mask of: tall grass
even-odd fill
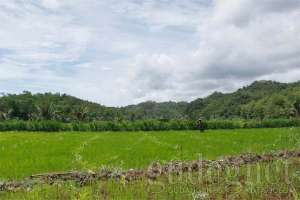
[[[132,182],[127,182],[122,179],[119,181],[114,180],[90,182],[87,186],[81,187],[73,181],[56,183],[51,185],[40,185],[35,187],[30,190],[25,189],[17,192],[0,193],[0,198],[12,200],[19,199],[50,199],[64,200],[79,199],[85,200],[102,199],[137,199],[141,200],[146,199],[173,199],[177,200],[184,199],[188,200],[203,199],[247,199],[251,200],[256,199],[299,199],[300,195],[300,181],[299,170],[300,164],[298,159],[285,161],[279,160],[275,162],[244,166],[238,168],[230,167],[223,170],[214,168],[210,168],[200,173],[195,173],[187,172],[183,173],[166,175],[154,181],[143,179]]]
[[[0,122],[0,131],[45,131],[49,132],[68,131],[81,131],[79,132],[90,131],[88,132],[95,131],[99,132],[102,131],[157,131],[180,130],[197,130],[197,124],[195,121],[187,120],[170,120],[166,121],[158,120],[125,121],[98,121],[86,123],[87,122],[78,122],[66,123],[54,121],[20,121],[16,120],[14,121],[6,121]],[[204,126],[208,129],[230,129],[253,128],[269,128],[292,127],[300,127],[300,119],[268,119],[266,120],[212,120],[204,122]]]

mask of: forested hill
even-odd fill
[[[193,101],[188,105],[187,111],[190,117],[194,118],[202,114],[206,118],[244,118],[248,119],[257,118],[286,118],[299,116],[300,110],[300,82],[292,83],[281,83],[270,81],[257,81],[249,86],[241,88],[235,92],[227,94],[218,93],[214,93],[206,98]]]
[[[163,120],[172,119],[196,119],[202,116],[207,119],[218,119],[241,118],[249,119],[278,118],[300,117],[300,82],[292,83],[280,83],[272,81],[257,81],[249,86],[241,88],[235,92],[225,94],[216,92],[205,98],[200,98],[190,102],[169,102],[157,103],[151,101],[119,108],[106,107],[99,104],[86,101],[68,95],[47,93],[43,94],[32,94],[28,91],[18,95],[5,95],[0,98],[0,120],[18,119],[27,120],[56,120],[68,122],[77,120],[82,121],[107,120],[126,120],[159,119]]]

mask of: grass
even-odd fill
[[[143,168],[155,161],[185,160],[206,159],[215,159],[227,155],[236,155],[245,152],[253,152],[260,153],[286,149],[295,149],[299,148],[300,128],[283,128],[281,129],[254,129],[232,130],[212,130],[202,133],[195,131],[187,131],[183,132],[177,131],[155,132],[126,132],[76,133],[69,132],[61,133],[46,133],[12,132],[0,133],[0,180],[12,180],[21,179],[33,174],[58,171],[81,170],[85,170],[89,169],[96,170],[103,166],[110,167],[114,167],[127,169],[132,168]]]
[[[155,181],[141,180],[133,182],[113,181],[94,182],[87,186],[83,187],[78,187],[74,182],[62,182],[51,185],[45,185],[39,186],[30,191],[19,191],[16,193],[0,193],[0,198],[7,199],[16,200],[20,199],[24,200],[29,199],[60,199],[67,200],[76,199],[80,200],[109,199],[170,199],[174,200],[187,199],[253,199],[299,199],[300,195],[300,170],[299,172],[300,163],[299,159],[291,159],[286,161],[280,160],[269,163],[263,163],[245,166],[238,168],[228,168],[224,170],[210,169],[201,173],[187,173],[162,177]]]

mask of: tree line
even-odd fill
[[[22,120],[23,121],[55,121],[67,123],[76,122],[85,122],[108,121],[119,122],[124,121],[131,122],[147,120],[169,121],[174,120],[180,120],[193,121],[200,117],[209,120],[243,119],[248,120],[281,119],[292,119],[300,117],[300,82],[292,83],[280,83],[272,81],[257,81],[248,86],[241,88],[234,92],[225,94],[216,92],[205,98],[200,98],[190,102],[167,102],[159,103],[151,101],[145,102],[139,104],[122,107],[109,107],[77,98],[69,95],[56,93],[33,94],[30,92],[26,91],[21,94],[5,94],[0,97],[0,121]]]
[[[0,122],[0,131],[43,131],[47,132],[70,131],[90,132],[97,131],[95,132],[108,131],[159,131],[194,130],[198,130],[196,121],[192,120],[170,120],[166,121],[162,120],[149,120],[127,121],[105,121],[83,122],[80,121],[67,123],[56,121],[32,121],[12,120],[7,121]],[[266,119],[264,120],[208,120],[203,122],[206,129],[210,130],[217,129],[232,129],[255,128],[272,128],[295,127],[300,127],[300,119]]]

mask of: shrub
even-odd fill
[[[239,120],[210,120],[212,121],[207,121],[206,124],[207,129],[234,129],[243,128],[243,122]]]
[[[189,120],[170,120],[166,121],[158,120],[152,120],[128,121],[97,121],[88,123],[80,122],[65,123],[61,122],[53,121],[22,121],[15,120],[11,121],[6,121],[0,122],[0,131],[45,131],[49,132],[60,131],[82,131],[80,132],[89,131],[146,131],[189,130],[197,130],[197,122]],[[291,127],[300,127],[300,119],[266,119],[264,120],[251,120],[247,121],[241,120],[217,120],[205,121],[204,124],[207,129],[227,129],[250,128],[268,128]]]

